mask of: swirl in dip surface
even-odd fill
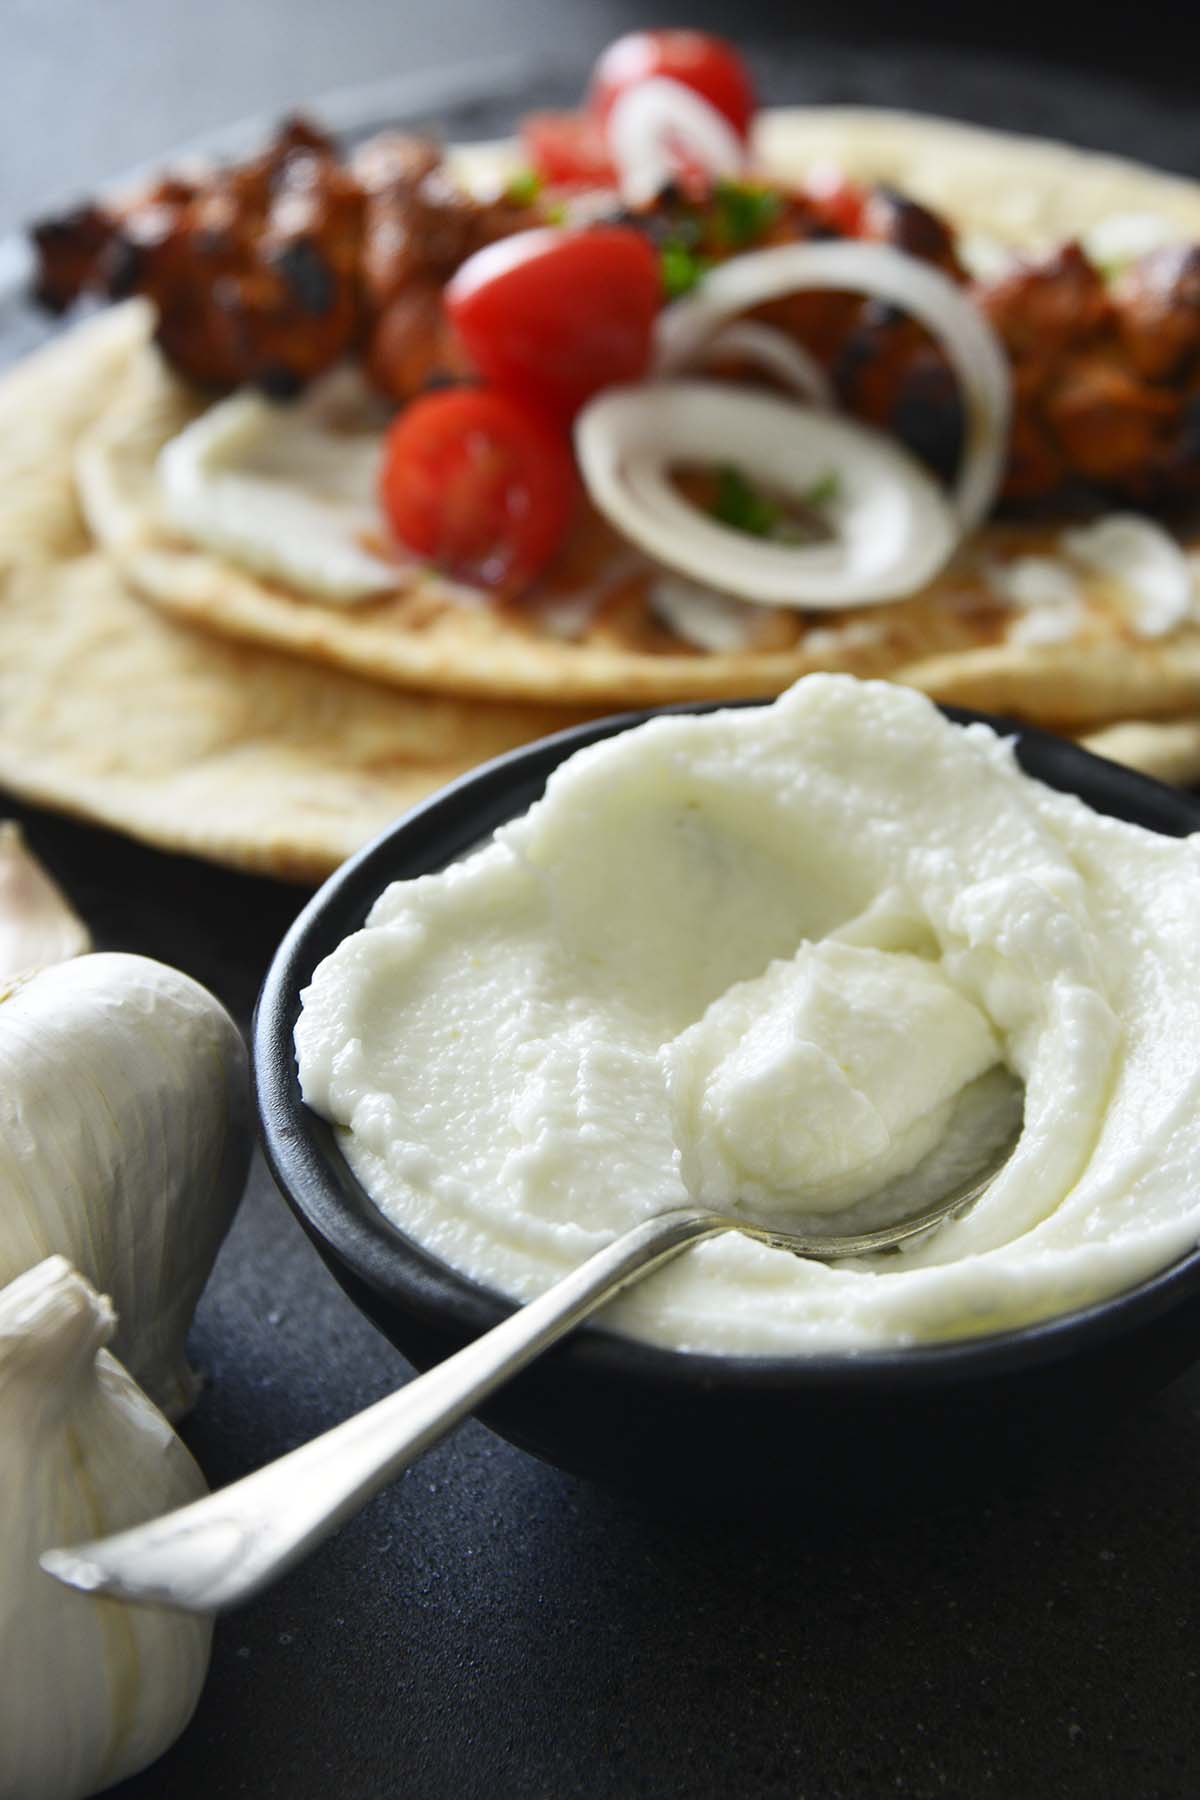
[[[1009,745],[984,726],[957,727],[908,689],[815,674],[766,708],[660,719],[579,752],[552,775],[545,798],[461,864],[385,890],[367,922],[316,969],[295,1034],[304,1099],[336,1124],[347,1160],[384,1214],[451,1265],[491,1287],[526,1300],[636,1220],[685,1200],[810,1213],[846,1225],[880,1183],[919,1163],[944,1130],[961,1088],[1004,1063],[1026,1084],[1024,1127],[1014,1156],[975,1208],[901,1254],[826,1267],[732,1234],[700,1245],[606,1310],[605,1323],[673,1348],[757,1354],[885,1347],[979,1334],[1058,1314],[1126,1288],[1181,1256],[1200,1238],[1200,838],[1171,840],[1102,816],[1020,773]]]

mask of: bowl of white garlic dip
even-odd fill
[[[503,1432],[565,1466],[628,1486],[756,1495],[893,1489],[952,1456],[960,1467],[1115,1411],[1118,1401],[1167,1379],[1200,1351],[1200,843],[1200,804],[1044,735],[943,713],[910,689],[825,675],[805,678],[775,703],[617,719],[564,734],[488,765],[405,818],[322,888],[281,948],[260,1000],[255,1060],[264,1133],[276,1178],[343,1284],[400,1348],[424,1365],[467,1340],[643,1217],[691,1199],[852,1229],[880,1185],[921,1166],[940,1141],[961,1092],[993,1068],[1013,1071],[1025,1088],[1023,1130],[1010,1160],[976,1206],[903,1251],[827,1266],[730,1234],[692,1248],[517,1381],[487,1415]]]

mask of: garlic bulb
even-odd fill
[[[100,952],[42,970],[0,991],[0,1284],[54,1252],[65,1254],[116,1305],[119,1324],[113,1348],[138,1382],[171,1418],[186,1410],[197,1385],[185,1359],[184,1339],[199,1296],[244,1185],[251,1143],[244,1045],[234,1023],[213,996],[184,974],[143,957]]]
[[[79,1800],[143,1768],[175,1741],[194,1709],[207,1669],[212,1621],[159,1609],[137,1608],[68,1590],[40,1569],[37,1558],[44,1549],[124,1528],[203,1495],[206,1483],[183,1443],[117,1361],[100,1348],[114,1332],[113,1306],[57,1255],[29,1270],[0,1292],[0,1669],[0,1800]]]
[[[12,821],[0,822],[0,980],[77,956],[90,948],[89,932],[50,877],[28,850],[20,826]]]

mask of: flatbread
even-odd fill
[[[135,303],[87,322],[0,379],[0,783],[21,797],[108,824],[158,846],[285,878],[318,880],[411,805],[480,761],[577,720],[578,712],[404,694],[288,657],[192,631],[137,600],[86,532],[76,504],[72,470],[77,439],[118,392],[150,324],[144,308]]]
[[[979,234],[1025,252],[1046,250],[1121,214],[1157,214],[1185,237],[1200,237],[1200,183],[1118,157],[1082,150],[1054,141],[896,110],[855,107],[774,108],[760,115],[754,145],[765,166],[785,178],[798,178],[818,164],[834,165],[852,180],[887,183],[948,217],[962,232]]]
[[[1011,617],[989,582],[995,556],[1052,549],[1055,534],[992,527],[980,534],[925,592],[903,603],[814,618],[783,611],[762,620],[760,640],[739,651],[700,651],[682,644],[659,623],[619,570],[630,555],[597,519],[585,517],[549,585],[516,603],[464,605],[427,587],[346,607],[314,601],[172,536],[160,515],[154,463],[161,448],[202,406],[148,347],[137,360],[137,371],[83,440],[79,465],[83,502],[92,529],[129,582],[159,607],[191,624],[410,687],[463,694],[606,707],[771,694],[816,668],[903,680],[944,701],[1012,714],[1057,729],[1080,731],[1123,717],[1167,717],[1200,707],[1200,619],[1160,640],[1138,637],[1102,579],[1086,577],[1087,621],[1077,640],[1059,644],[1015,642],[1005,636]],[[1052,242],[1120,212],[1152,210],[1200,238],[1200,186],[1122,162],[1038,141],[895,113],[817,108],[765,114],[759,139],[765,160],[780,176],[797,179],[824,161],[864,177],[890,180],[944,210],[960,230],[1013,244]],[[564,638],[549,623],[556,604],[590,593],[595,611],[574,638]],[[472,173],[505,158],[503,145],[471,152]]]
[[[1084,736],[1080,741],[1090,751],[1166,782],[1182,786],[1200,784],[1200,716],[1176,721],[1124,721]]]

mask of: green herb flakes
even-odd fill
[[[724,248],[735,250],[759,241],[777,220],[782,210],[782,202],[779,195],[767,189],[727,180],[716,183],[713,196],[713,231],[715,240]]]
[[[707,269],[707,263],[685,244],[672,240],[663,246],[660,255],[663,287],[665,296],[668,300],[676,299],[692,291],[700,281]]]
[[[520,206],[531,206],[541,194],[544,183],[541,176],[534,169],[523,169],[513,173],[505,187],[505,197],[510,203]]]
[[[782,516],[780,507],[754,486],[739,469],[727,465],[718,472],[716,492],[710,509],[713,517],[730,528],[758,537],[769,537],[779,524]]]
[[[806,506],[816,509],[828,506],[840,496],[840,479],[836,471],[831,469],[821,476],[803,496],[803,501]]]

